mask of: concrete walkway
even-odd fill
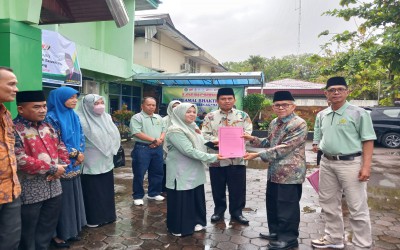
[[[150,201],[144,198],[144,206],[135,206],[131,197],[132,172],[130,166],[129,157],[125,168],[115,169],[117,222],[98,228],[85,228],[81,235],[83,240],[71,243],[71,249],[228,249],[266,249],[268,241],[258,237],[260,232],[268,232],[267,224],[265,202],[266,169],[247,169],[247,203],[243,213],[250,221],[250,226],[244,226],[234,222],[230,222],[229,213],[225,214],[225,221],[214,224],[209,223],[209,219],[213,212],[213,205],[210,184],[205,184],[208,224],[206,230],[183,238],[173,236],[166,230],[166,202]],[[369,186],[372,225],[373,229],[374,249],[400,249],[400,218],[399,203],[400,193],[399,188],[400,150],[379,149],[375,151],[374,161],[374,174],[371,178],[371,188]],[[303,194],[301,202],[301,218],[299,242],[299,249],[312,249],[310,243],[312,239],[319,238],[323,233],[323,220],[318,202],[318,196],[307,180],[303,186]],[[344,210],[346,226],[346,249],[354,249],[350,242],[352,235],[348,225],[348,212],[344,204]],[[310,151],[312,145],[308,142],[307,149],[307,160],[309,167],[315,165],[315,154]],[[310,168],[307,173],[312,173],[316,169]],[[125,149],[132,147],[126,142]],[[380,163],[375,161],[375,158],[379,158]],[[131,151],[126,150],[127,157]],[[388,162],[392,166],[387,166]]]

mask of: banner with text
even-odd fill
[[[197,105],[199,110],[198,109],[198,113],[209,112],[218,109],[217,99],[216,101],[217,93],[219,88],[209,87],[163,87],[163,94],[162,103],[168,105],[170,101],[174,100],[178,100],[182,102],[189,102]],[[235,105],[237,109],[242,109],[242,104],[244,93],[244,88],[233,88],[235,95],[236,101]]]
[[[78,86],[82,86],[82,76],[78,60],[75,43],[56,32],[47,30],[42,30],[42,70],[43,82],[58,84],[62,84]]]

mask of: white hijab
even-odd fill
[[[172,113],[174,108],[173,107],[176,103],[181,104],[181,102],[177,100],[174,100],[170,102],[167,109],[167,116],[165,116],[165,122],[166,120],[165,124],[166,128],[167,128],[172,125],[171,120]]]

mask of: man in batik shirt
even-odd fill
[[[47,112],[46,100],[42,91],[25,91],[17,93],[18,116],[14,119],[16,144],[15,145],[15,153],[17,160],[18,174],[22,187],[21,199],[22,203],[21,211],[22,225],[21,239],[19,249],[29,250],[42,249],[47,249],[55,231],[61,209],[61,196],[62,190],[59,178],[65,172],[65,168],[69,162],[68,152],[65,146],[51,125],[43,121]]]
[[[16,94],[18,90],[17,85],[17,79],[11,68],[0,66],[0,250],[16,249],[19,243],[21,232],[21,219],[20,215],[21,209],[21,203],[20,198],[21,188],[16,171],[17,171],[16,161],[14,151],[14,145],[15,141],[13,124],[10,113],[3,103],[14,101]]]
[[[258,153],[250,153],[246,155],[244,159],[249,160],[259,157],[264,161],[269,163],[267,181],[266,202],[269,233],[260,233],[260,237],[270,240],[268,245],[268,249],[290,249],[298,246],[298,241],[300,217],[300,200],[302,193],[302,184],[305,179],[306,168],[305,147],[307,135],[307,126],[305,121],[294,113],[295,108],[294,99],[289,91],[279,91],[274,94],[273,103],[273,110],[278,117],[271,122],[268,132],[268,137],[264,139],[260,139],[256,137],[245,135],[244,138],[251,141],[252,146],[268,148],[266,150]]]
[[[211,164],[209,168],[213,199],[215,204],[214,213],[211,218],[211,222],[216,222],[224,218],[224,213],[227,207],[226,200],[226,186],[228,186],[229,194],[229,211],[232,219],[242,224],[246,225],[250,222],[242,215],[242,211],[245,206],[246,198],[246,168],[243,158],[229,158]],[[228,127],[226,126],[242,127],[245,133],[252,134],[252,123],[247,113],[243,111],[233,108],[235,101],[235,96],[232,88],[220,88],[217,94],[217,102],[219,106],[218,110],[208,113],[205,117],[202,124],[202,132],[205,139],[213,142],[218,141],[218,127]],[[210,153],[217,152],[210,149]]]

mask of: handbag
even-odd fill
[[[113,156],[113,159],[114,167],[117,168],[125,166],[125,154],[124,150],[122,146],[120,146],[120,148],[118,150],[117,154]]]

